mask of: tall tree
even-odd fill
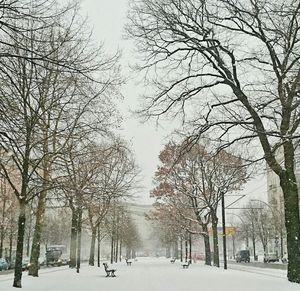
[[[4,242],[10,240],[11,235],[14,231],[14,221],[12,216],[16,214],[17,202],[12,189],[8,184],[6,179],[2,176],[0,176],[0,256],[1,258],[5,256],[7,258],[11,261],[11,256],[7,256],[8,254],[4,252]]]
[[[105,110],[106,118],[101,114],[95,117],[102,105],[97,102],[106,94],[115,93],[116,85],[120,80],[115,68],[118,55],[107,57],[101,48],[91,46],[89,36],[85,35],[84,24],[78,20],[76,5],[70,9],[61,8],[58,4],[54,10],[48,10],[44,7],[45,26],[39,27],[39,17],[36,22],[34,16],[31,20],[19,18],[14,20],[23,31],[20,35],[17,30],[10,33],[11,38],[5,48],[10,50],[15,56],[4,61],[0,58],[1,66],[0,74],[1,90],[0,112],[1,110],[0,126],[1,151],[6,153],[6,157],[11,162],[1,161],[1,172],[18,198],[20,208],[16,262],[15,269],[14,287],[21,287],[23,243],[25,226],[25,207],[35,196],[39,196],[37,216],[33,245],[31,274],[37,276],[41,229],[45,198],[49,185],[51,165],[58,153],[62,154],[62,150],[73,130],[79,125],[85,125],[84,130],[92,132],[92,120],[109,120],[109,110]],[[11,164],[20,180],[16,183],[6,167]],[[27,10],[36,16],[34,7],[30,6]],[[69,136],[62,140],[63,133]],[[53,17],[46,17],[51,11]],[[97,71],[99,79],[94,78]],[[76,33],[81,33],[80,38]],[[104,124],[99,123],[99,127]]]
[[[162,165],[158,170],[156,174],[156,180],[161,183],[156,191],[156,194],[162,193],[163,196],[171,196],[172,201],[176,200],[177,209],[182,209],[182,213],[188,208],[193,211],[198,222],[204,227],[208,217],[212,225],[214,253],[214,265],[219,267],[219,258],[218,235],[217,226],[218,222],[217,211],[219,203],[223,195],[239,189],[246,180],[246,171],[242,164],[241,159],[223,150],[216,155],[212,155],[207,148],[199,144],[195,144],[186,154],[181,151],[185,144],[179,145],[169,143],[161,153],[160,158]],[[165,184],[169,185],[169,189],[173,189],[172,195],[165,194],[162,186]],[[207,233],[203,238],[207,240]],[[208,247],[207,241],[205,244]],[[207,255],[209,250],[206,250]]]
[[[218,148],[243,143],[248,145],[248,149],[257,148],[257,144],[261,145],[262,155],[257,157],[258,151],[254,152],[257,160],[264,159],[272,170],[278,175],[284,196],[285,220],[287,235],[287,245],[289,257],[288,276],[289,281],[300,283],[300,238],[299,197],[295,174],[295,150],[298,144],[299,134],[299,80],[300,76],[299,63],[299,25],[300,5],[299,1],[290,0],[252,1],[215,0],[211,1],[197,0],[143,0],[131,2],[130,22],[127,28],[128,35],[136,40],[136,46],[144,61],[137,69],[146,72],[146,81],[153,84],[157,90],[153,90],[143,110],[146,116],[160,116],[166,114],[179,116],[181,112],[186,128],[191,130],[186,134],[197,140],[204,134],[209,135]],[[282,149],[282,163],[278,159],[277,152]]]
[[[131,152],[122,140],[116,138],[109,143],[108,141],[102,145],[92,143],[72,145],[67,156],[63,157],[64,164],[61,168],[61,173],[68,173],[61,178],[61,182],[64,193],[72,211],[72,234],[70,251],[71,267],[75,267],[75,262],[77,262],[77,270],[79,273],[80,262],[80,258],[75,256],[76,249],[80,254],[80,231],[82,223],[82,219],[86,214],[93,233],[91,244],[91,256],[90,261],[93,262],[96,230],[102,221],[113,201],[120,199],[124,199],[131,195],[131,190],[137,186],[135,184],[138,171]]]
[[[40,142],[40,147],[39,152],[43,159],[39,168],[41,172],[43,189],[38,198],[35,233],[31,255],[31,266],[28,273],[36,277],[38,273],[38,265],[39,249],[47,192],[53,182],[52,176],[56,177],[52,170],[53,166],[59,157],[65,153],[68,148],[68,142],[73,136],[82,135],[93,136],[98,132],[103,133],[108,131],[108,129],[117,118],[112,112],[114,107],[113,100],[108,100],[107,95],[115,90],[114,98],[117,97],[117,88],[121,81],[119,75],[114,71],[116,63],[118,59],[117,55],[105,58],[100,54],[101,60],[95,59],[91,60],[89,57],[96,54],[96,48],[88,50],[90,39],[77,38],[75,35],[59,48],[66,54],[66,60],[68,55],[72,55],[74,66],[78,61],[78,68],[83,65],[86,66],[90,65],[91,71],[86,70],[83,74],[65,71],[58,66],[50,62],[44,62],[44,66],[38,70],[39,83],[37,83],[39,99],[42,105],[42,112],[36,135]],[[91,77],[96,71],[101,75],[101,82]],[[84,25],[81,25],[82,32],[86,31]],[[57,63],[59,60],[59,54],[57,54]],[[55,43],[55,36],[54,35],[53,43]],[[111,74],[115,72],[113,78]],[[89,73],[90,78],[86,77]],[[72,41],[73,45],[69,46]]]

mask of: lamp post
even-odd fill
[[[276,209],[279,215],[280,227],[279,231],[280,235],[280,253],[281,259],[283,256],[283,228],[282,213],[278,210]],[[249,201],[257,201],[267,206],[271,211],[273,217],[276,222],[276,214],[275,216],[274,211],[275,209],[273,208],[267,203],[261,200],[257,199],[252,199]],[[276,243],[276,236],[275,238],[275,245]],[[278,237],[277,240],[278,242]],[[278,246],[278,243],[277,244]]]
[[[233,208],[228,208],[244,197],[246,195],[229,195],[232,196],[238,196],[240,197],[231,203],[226,207],[225,206],[225,200],[224,195],[225,197],[225,193],[224,189],[220,192],[221,194],[221,199],[222,217],[222,224],[223,242],[223,247],[224,265],[224,269],[227,269],[227,256],[226,237],[226,231],[225,212],[225,208],[228,209],[235,209]]]
[[[225,206],[224,191],[222,191],[221,194],[221,198],[222,216],[222,220],[223,238],[223,249],[224,265],[224,269],[227,269],[227,257],[226,240],[226,232],[225,215]]]

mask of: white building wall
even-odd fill
[[[267,165],[267,186],[268,202],[271,206],[276,208],[280,212],[284,213],[283,193],[281,188],[280,185],[279,178]],[[298,146],[295,153],[296,177],[298,188],[299,192],[300,190],[300,149]],[[283,162],[283,148],[279,148],[276,154],[276,159],[281,165]],[[300,204],[300,198],[299,200],[299,206]]]

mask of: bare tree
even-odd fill
[[[103,131],[111,119],[109,107],[113,111],[108,95],[117,92],[117,87],[120,83],[120,76],[116,73],[118,54],[111,56],[104,55],[103,49],[90,45],[90,34],[85,30],[86,26],[77,19],[77,8],[70,14],[70,10],[62,10],[56,18],[49,20],[48,25],[42,29],[32,29],[36,25],[34,21],[20,20],[19,27],[23,27],[24,31],[20,36],[16,31],[13,35],[14,47],[8,46],[15,55],[23,57],[9,58],[0,69],[1,89],[2,98],[0,104],[1,117],[0,122],[1,149],[6,155],[10,162],[1,162],[1,173],[7,180],[17,197],[20,205],[19,226],[14,287],[21,287],[23,242],[25,223],[25,207],[34,197],[39,196],[36,214],[36,223],[31,258],[32,264],[30,270],[31,275],[38,276],[38,259],[40,251],[40,241],[47,190],[52,187],[49,183],[52,163],[62,153],[67,141],[78,127],[89,134],[99,128]],[[21,182],[14,182],[6,166],[12,164]],[[47,58],[35,58],[35,53],[42,55],[51,55],[51,60]],[[19,48],[18,42],[28,49]],[[97,114],[106,106],[101,114]],[[99,100],[104,101],[100,106]],[[67,16],[72,16],[68,21]],[[63,58],[64,65],[60,62]],[[94,73],[98,73],[97,79]],[[82,34],[79,38],[77,33]]]
[[[64,24],[70,27],[75,25],[76,20],[75,16],[79,8],[79,1],[60,3],[56,0],[52,0],[48,1],[40,0],[33,1],[29,0],[1,0],[0,3],[1,14],[0,19],[1,23],[0,52],[0,62],[3,67],[6,67],[6,59],[22,59],[40,66],[44,66],[41,61],[49,61],[62,67],[67,70],[78,71],[79,68],[75,68],[67,59],[61,58],[59,61],[52,58],[52,53],[56,53],[60,44],[64,44],[67,36],[62,34],[60,39],[56,42],[56,48],[51,52],[37,49],[38,46],[43,46],[48,42],[45,38],[45,32],[51,27],[57,26],[59,18],[64,20]],[[37,47],[28,47],[28,41],[31,37],[30,34],[36,34]]]
[[[6,257],[11,263],[11,249],[10,251],[10,255],[7,254],[4,249],[4,242],[8,240],[11,246],[12,234],[14,233],[15,227],[13,216],[16,215],[17,202],[12,189],[8,184],[6,179],[4,177],[0,177],[0,234],[0,257]]]
[[[96,230],[106,215],[111,205],[112,201],[130,196],[130,191],[134,188],[137,175],[137,168],[131,153],[123,141],[116,139],[104,146],[89,144],[85,145],[73,144],[68,153],[68,157],[64,155],[64,165],[60,171],[68,174],[61,178],[62,187],[69,204],[72,211],[72,224],[70,253],[71,267],[75,267],[75,263],[77,263],[77,272],[79,272],[80,264],[80,242],[82,221],[85,215],[84,211],[87,210],[87,216],[92,230],[91,253],[90,261],[93,262]],[[75,256],[77,248],[77,258]]]
[[[255,218],[255,222],[257,234],[263,247],[264,253],[265,254],[269,253],[268,244],[270,241],[274,236],[274,228],[271,222],[272,218],[268,210],[264,208],[262,208],[256,210]]]
[[[186,127],[191,129],[190,136],[197,140],[205,133],[221,148],[244,142],[250,150],[260,144],[263,152],[260,157],[255,153],[257,159],[265,159],[269,167],[278,175],[284,195],[285,219],[287,234],[287,244],[289,256],[288,280],[300,283],[300,244],[299,198],[295,174],[295,150],[298,144],[299,132],[299,23],[300,5],[298,1],[289,0],[285,1],[241,1],[223,0],[219,1],[185,0],[144,0],[131,3],[130,23],[127,27],[128,35],[137,41],[137,48],[143,58],[143,62],[139,69],[144,70],[147,82],[152,82],[157,89],[148,98],[143,111],[147,116],[160,116],[168,113],[178,116],[182,113]],[[276,153],[279,148],[283,150],[282,164],[278,160]]]
[[[87,72],[86,70],[85,75],[66,72],[60,69],[60,67],[49,62],[45,64],[43,68],[39,70],[40,81],[37,85],[39,94],[43,109],[38,126],[37,134],[41,144],[39,151],[43,158],[40,168],[42,178],[43,190],[39,196],[39,202],[37,212],[37,220],[34,241],[31,256],[31,265],[29,273],[36,276],[38,272],[39,243],[42,224],[42,220],[45,210],[45,202],[47,191],[53,182],[52,165],[57,161],[58,157],[63,155],[68,148],[68,141],[74,136],[94,136],[98,133],[102,134],[108,131],[110,127],[117,118],[112,112],[114,106],[112,100],[108,100],[107,96],[111,93],[117,98],[117,88],[121,81],[117,73],[112,77],[118,57],[117,55],[101,59],[98,65],[96,59],[90,62],[89,58],[85,59],[94,68],[88,74],[94,73],[94,69],[98,66],[98,71],[101,75],[101,81],[93,80],[86,77]],[[66,51],[68,51],[68,55],[76,54],[76,60],[74,60],[74,64],[79,60],[78,57],[79,50],[83,55],[84,47],[88,47],[89,39],[77,39],[76,37],[66,42]],[[70,41],[74,42],[79,41],[82,46],[70,46]],[[83,57],[80,62],[79,67],[83,65],[84,59]],[[93,50],[89,53],[93,54]]]
[[[77,271],[79,273],[81,256],[81,237],[83,217],[83,212],[87,203],[91,198],[95,190],[99,164],[94,162],[94,159],[90,153],[90,148],[87,146],[80,149],[78,145],[73,147],[73,150],[69,150],[69,156],[65,158],[65,166],[61,169],[67,173],[61,180],[62,186],[69,205],[72,212],[72,228],[71,232],[70,263],[71,268],[77,266]]]
[[[189,178],[189,173],[185,169],[184,157],[180,156],[180,147],[174,144],[168,143],[160,154],[160,159],[162,162],[162,166],[159,166],[155,176],[155,180],[157,185],[151,193],[156,199],[158,208],[161,208],[169,214],[172,218],[173,222],[175,222],[185,231],[196,233],[203,236],[205,248],[205,260],[207,265],[211,265],[211,256],[208,226],[211,221],[211,216],[207,206],[203,201],[194,200],[194,184],[187,181]],[[195,224],[195,223],[201,225],[201,230],[195,231],[191,226]],[[181,235],[181,245],[183,236],[185,235]]]
[[[248,203],[245,208],[246,209],[241,210],[240,214],[230,213],[229,214],[233,215],[239,219],[241,223],[238,223],[238,229],[237,238],[245,240],[246,249],[250,248],[249,243],[249,239],[251,239],[253,252],[254,260],[257,260],[256,249],[256,244],[258,235],[257,234],[257,224],[256,226],[257,220],[257,208],[261,208],[259,207],[258,207],[252,203]]]
[[[92,232],[89,264],[94,266],[95,245],[97,230],[102,223],[111,207],[116,208],[115,201],[123,198],[124,200],[130,194],[128,193],[133,186],[133,180],[135,173],[134,166],[126,175],[126,171],[122,171],[124,175],[116,175],[122,168],[124,160],[120,159],[121,154],[119,153],[124,151],[122,143],[116,142],[101,145],[95,147],[92,153],[93,161],[94,163],[98,163],[97,168],[97,173],[96,182],[94,186],[94,191],[90,199],[86,202],[85,207],[87,211],[89,226]],[[117,209],[117,220],[120,221],[122,214],[122,208],[120,204]],[[127,179],[131,180],[127,186]],[[132,177],[127,174],[131,173]]]
[[[195,219],[192,215],[191,211],[185,210],[178,210],[175,205],[170,203],[161,197],[156,197],[157,201],[154,205],[155,210],[150,212],[146,217],[149,220],[154,224],[154,233],[158,233],[160,240],[166,248],[166,257],[168,258],[172,255],[173,258],[178,259],[180,258],[183,262],[183,248],[182,243],[186,238],[188,234],[202,234],[201,230],[199,227],[198,223],[191,223],[191,218]],[[190,217],[190,220],[184,219],[182,217],[184,211],[185,213],[184,217]],[[209,256],[209,261],[205,264],[209,265],[211,264],[211,260]],[[179,243],[180,245],[180,255],[178,251]],[[153,191],[153,195],[154,194],[158,192]],[[173,255],[171,251],[173,247]],[[187,260],[187,254],[186,257]]]
[[[114,234],[116,235],[117,240],[115,239],[116,252],[115,253],[115,263],[118,259],[118,244],[121,253],[120,245],[125,249],[126,259],[135,258],[138,250],[142,245],[141,237],[138,231],[138,227],[132,218],[130,212],[124,206],[122,216],[119,215],[119,212],[116,214],[120,216],[116,221],[115,230]],[[119,257],[121,254],[119,252]]]

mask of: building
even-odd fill
[[[285,227],[284,206],[284,199],[282,190],[280,184],[279,178],[267,165],[267,186],[268,204],[273,213],[274,219],[277,226],[278,236],[275,240],[273,248],[278,250],[280,243],[281,254],[282,258],[286,249]],[[297,146],[295,154],[295,173],[297,182],[298,190],[298,194],[300,191],[300,150]],[[276,158],[279,163],[283,164],[284,160],[283,153],[283,149],[282,147],[277,150],[276,154]],[[299,207],[300,205],[300,195],[299,197]]]
[[[280,186],[279,178],[267,165],[267,188],[268,202],[270,206],[274,208],[277,212],[284,214],[284,205],[283,194],[282,190]],[[296,148],[295,156],[296,172],[296,176],[298,188],[300,191],[300,149]],[[283,149],[282,147],[277,150],[276,154],[276,158],[279,163],[282,164],[284,159],[283,156]],[[300,204],[300,198],[299,200],[299,206]]]

